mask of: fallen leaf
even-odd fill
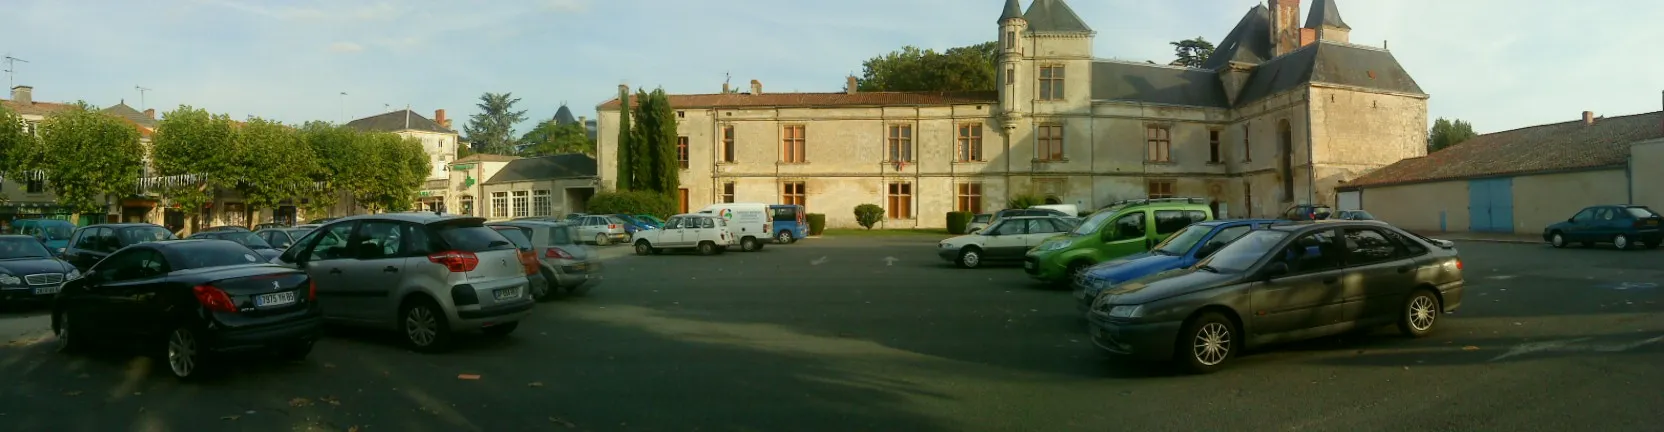
[[[527,384],[527,387],[542,387],[545,385],[541,382],[532,382]]]
[[[333,364],[326,362],[327,363],[323,363],[323,367],[328,368],[334,368],[337,366]]]
[[[67,391],[63,393],[66,396],[71,396],[71,397],[80,395],[84,392],[80,391]]]
[[[459,374],[456,378],[463,380],[478,380],[482,377],[477,374]]]
[[[296,397],[289,401],[289,405],[293,407],[303,407],[312,405],[314,403],[310,400],[305,398]]]
[[[223,416],[219,419],[226,421],[233,421],[237,420],[241,417],[237,415],[226,415],[228,416]]]
[[[559,418],[553,417],[549,417],[548,419],[550,422],[559,424],[564,426],[568,428],[575,428],[576,425],[568,421]]]
[[[334,406],[339,406],[340,404],[338,399],[332,396],[326,396],[320,398],[320,400]]]
[[[1476,346],[1470,346],[1472,345],[1468,346],[1464,346],[1462,349],[1465,351],[1472,351],[1479,350],[1480,348]]]

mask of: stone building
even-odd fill
[[[456,159],[460,136],[456,131],[450,128],[450,120],[443,109],[436,110],[434,119],[430,119],[406,109],[349,121],[346,126],[366,132],[389,132],[408,138],[414,138],[421,141],[424,151],[428,154],[431,170],[427,179],[429,184],[442,184],[451,177],[446,168]],[[418,201],[419,210],[443,212],[447,209],[442,194],[443,190],[424,188],[422,196]]]
[[[1427,96],[1387,49],[1348,43],[1350,30],[1333,0],[1316,0],[1302,28],[1299,0],[1277,0],[1251,7],[1200,69],[1093,58],[1094,31],[1062,0],[1034,0],[1025,12],[1016,0],[1008,0],[997,21],[998,91],[955,93],[925,92],[857,92],[854,77],[840,93],[764,93],[762,83],[752,80],[749,93],[671,95],[679,123],[684,209],[725,201],[803,204],[812,212],[826,214],[829,226],[852,226],[854,206],[868,202],[885,206],[889,228],[942,227],[946,211],[993,212],[1015,195],[1030,194],[1091,210],[1121,199],[1153,197],[1204,197],[1229,216],[1265,216],[1302,202],[1333,203],[1335,185],[1401,159],[1425,155]],[[599,174],[605,187],[615,184],[620,100],[599,104]]]

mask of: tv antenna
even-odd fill
[[[29,61],[19,58],[17,58],[8,54],[3,59],[6,63],[6,67],[4,70],[8,77],[8,89],[14,87],[15,87],[15,74],[16,70],[15,63],[18,62],[29,63]]]
[[[140,94],[141,98],[141,109],[145,109],[148,108],[145,102],[146,92],[150,91],[151,89],[136,85],[135,88]]]

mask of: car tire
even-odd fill
[[[66,309],[53,317],[53,329],[55,337],[56,350],[61,353],[75,353],[84,351],[87,346],[85,332],[75,326],[78,320],[71,320],[72,316],[77,315]]]
[[[718,252],[717,247],[713,242],[707,241],[701,241],[697,246],[697,250],[700,255],[713,255]]]
[[[315,345],[315,341],[308,340],[306,341],[296,341],[279,347],[276,353],[277,357],[281,360],[293,362],[303,361],[310,353]]]
[[[776,237],[777,243],[782,244],[788,244],[795,243],[796,239],[789,230],[781,230]]]
[[[958,259],[958,263],[962,268],[972,269],[976,268],[982,264],[982,252],[979,248],[973,247],[967,247],[961,250]]]
[[[1419,338],[1429,335],[1435,327],[1441,313],[1440,302],[1430,289],[1417,289],[1406,299],[1398,321],[1398,326],[1401,332],[1408,337]]]
[[[1550,244],[1555,248],[1565,248],[1568,244],[1561,232],[1556,231],[1550,233]]]
[[[451,333],[443,312],[435,302],[426,298],[419,297],[407,301],[400,309],[399,318],[399,329],[403,335],[404,343],[416,351],[425,352],[441,352],[447,349],[451,339]]]
[[[162,365],[177,379],[186,381],[202,379],[212,374],[215,366],[213,356],[206,350],[202,339],[197,331],[187,326],[180,325],[171,328],[163,339],[163,345],[161,349]]]
[[[1175,355],[1184,371],[1195,374],[1206,374],[1215,372],[1226,366],[1239,352],[1244,340],[1233,321],[1220,313],[1209,311],[1201,314],[1190,320],[1185,326],[1175,347]]]
[[[641,255],[645,256],[653,253],[654,249],[647,240],[638,240],[634,246],[636,255]]]
[[[559,291],[560,285],[558,278],[552,272],[547,269],[541,269],[540,271],[546,281],[544,288],[541,293],[533,292],[533,299],[537,302],[546,302],[554,299]]]
[[[1079,276],[1093,265],[1083,261],[1077,261],[1066,267],[1066,280],[1070,283],[1078,279]]]
[[[483,333],[489,336],[496,337],[503,337],[508,335],[515,331],[518,327],[519,321],[496,325],[482,329]]]
[[[741,238],[740,245],[742,251],[749,252],[753,252],[759,250],[758,240],[754,237],[748,237]]]
[[[607,236],[604,234],[597,234],[594,241],[597,246],[605,246],[609,244]]]
[[[1632,250],[1634,246],[1633,240],[1632,242],[1626,234],[1621,234],[1614,236],[1612,241],[1615,247],[1620,250]]]

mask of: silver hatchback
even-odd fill
[[[527,231],[541,266],[544,278],[548,280],[552,295],[539,294],[540,298],[551,298],[561,294],[576,296],[585,294],[593,287],[601,283],[603,267],[598,252],[582,243],[582,237],[577,227],[568,223],[526,220],[516,220],[504,222],[491,222],[486,225],[497,227],[514,227]]]
[[[456,333],[482,329],[487,335],[502,336],[514,331],[533,306],[525,270],[520,261],[519,249],[495,230],[485,226],[483,218],[441,215],[430,213],[397,213],[346,217],[328,223],[304,236],[273,262],[305,270],[314,282],[325,319],[331,322],[400,331],[408,345],[423,352],[444,350]]]

